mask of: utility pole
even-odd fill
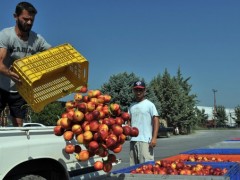
[[[217,90],[216,89],[212,89],[212,90],[214,94],[214,107],[213,118],[214,116],[215,128],[216,126],[216,113],[217,115],[216,106],[216,94]]]

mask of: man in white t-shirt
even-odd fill
[[[14,15],[14,17],[16,24],[15,26],[3,29],[0,33],[0,114],[8,104],[12,120],[13,126],[22,126],[24,117],[26,112],[22,108],[26,103],[25,101],[16,90],[15,83],[21,83],[19,78],[17,74],[11,71],[11,67],[14,61],[21,58],[49,49],[51,45],[47,43],[43,37],[35,32],[31,31],[37,11],[33,5],[27,2],[21,2],[17,4]]]
[[[129,112],[131,117],[129,124],[133,127],[137,127],[139,131],[139,135],[136,137],[132,137],[130,141],[130,166],[137,164],[143,163],[149,161],[154,160],[154,153],[153,148],[156,146],[157,142],[157,137],[159,126],[159,115],[154,104],[152,102],[145,98],[145,91],[146,93],[145,83],[142,81],[136,81],[133,86],[133,90],[135,97],[135,102],[132,103],[129,108]]]

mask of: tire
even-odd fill
[[[19,180],[46,180],[48,179],[41,177],[43,176],[35,175],[27,175],[25,176],[20,178]]]

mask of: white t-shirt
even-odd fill
[[[131,126],[133,127],[137,127],[139,130],[139,135],[136,137],[132,137],[131,140],[132,141],[151,142],[149,141],[152,139],[153,127],[153,120],[152,120],[154,116],[159,116],[155,106],[152,102],[146,99],[140,102],[135,102],[131,104],[129,108],[129,112],[131,117]]]
[[[27,41],[24,41],[17,36],[15,31],[15,27],[4,28],[0,33],[0,48],[6,48],[8,52],[7,51],[7,56],[5,60],[4,58],[4,63],[8,68],[12,65],[15,60],[31,55],[41,52],[50,48],[51,46],[52,45],[48,44],[42,36],[32,31],[30,32],[29,37]],[[15,83],[8,77],[2,74],[0,74],[0,88],[10,92],[12,91],[16,91]]]

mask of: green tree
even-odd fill
[[[195,113],[196,95],[192,95],[190,94],[191,90],[191,85],[187,84],[190,78],[184,79],[179,68],[176,77],[171,77],[166,68],[163,74],[164,75],[159,74],[155,77],[153,79],[150,83],[150,85],[153,89],[157,97],[160,102],[161,106],[160,111],[161,109],[161,118],[165,119],[167,120],[169,125],[173,126],[180,123],[180,124],[184,123],[189,124],[194,122],[196,117]]]
[[[208,115],[206,114],[204,109],[200,110],[197,108],[195,108],[196,120],[196,125],[203,127],[205,127],[207,123],[208,119]]]
[[[65,111],[64,106],[65,103],[64,102],[56,101],[51,103],[46,106],[45,106],[44,110],[38,113],[32,112],[31,113],[31,120],[32,122],[36,122],[41,123],[48,126],[52,126],[56,125],[57,120],[61,117],[62,113]]]
[[[180,111],[179,117],[178,117],[180,121],[184,121],[192,126],[196,124],[196,113],[195,115],[196,100],[195,100],[197,96],[194,94],[190,94],[191,92],[192,85],[189,84],[190,77],[189,77],[185,79],[182,76],[182,74],[180,68],[178,68],[177,75],[176,77],[173,77],[173,80],[177,82],[175,83],[178,84],[178,88],[179,93],[178,100],[178,104]]]
[[[155,77],[153,79],[150,83],[150,85],[153,89],[157,97],[160,102],[161,106],[160,108],[161,118],[167,120],[168,125],[171,125],[175,123],[176,121],[176,119],[175,119],[179,111],[178,108],[176,99],[178,95],[177,86],[176,82],[171,79],[170,75],[167,71],[166,68],[162,76],[159,74]]]
[[[228,121],[227,117],[225,107],[221,105],[217,106],[216,107],[216,119],[217,117],[216,122],[217,127],[225,127],[226,125],[227,119]]]
[[[237,108],[236,106],[234,110],[235,114],[235,118],[234,119],[237,124],[238,128],[240,125],[240,107],[238,104]]]

